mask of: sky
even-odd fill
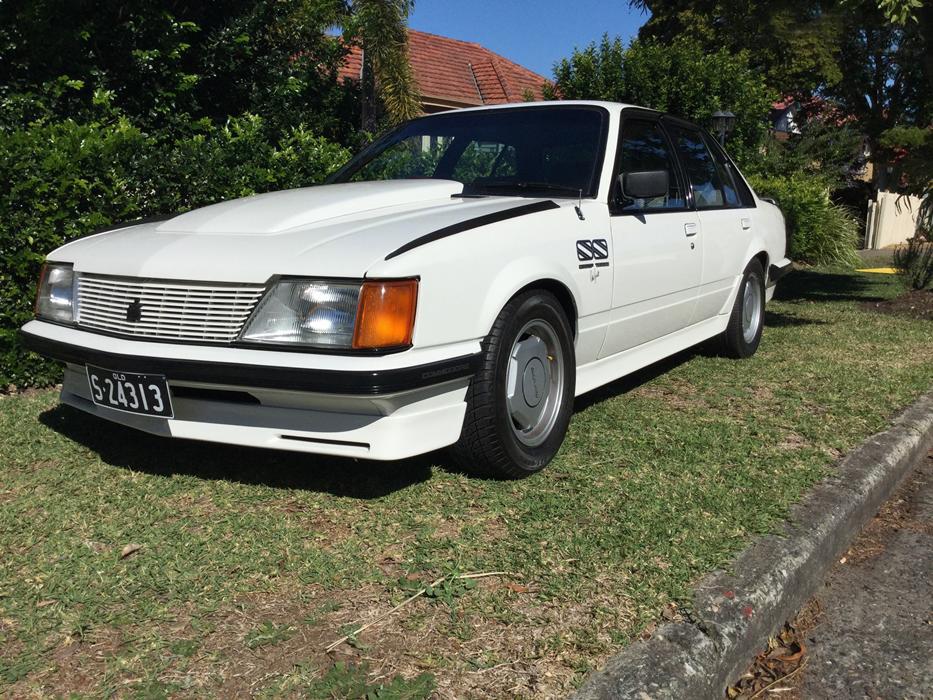
[[[604,33],[621,36],[626,41],[633,38],[648,16],[630,8],[626,0],[416,0],[414,10],[409,19],[410,28],[478,43],[548,78],[552,77],[554,63],[570,55],[575,47],[581,48],[593,41],[598,41]]]

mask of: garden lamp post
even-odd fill
[[[726,136],[731,133],[734,127],[736,116],[730,111],[724,111],[718,110],[712,114],[712,122],[713,130],[717,133],[721,145],[724,145]]]

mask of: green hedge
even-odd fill
[[[109,225],[152,215],[176,212],[230,198],[317,183],[349,157],[346,149],[299,127],[276,142],[270,142],[258,116],[233,118],[222,128],[198,122],[184,135],[146,134],[122,118],[108,123],[79,124],[73,121],[39,124],[0,135],[0,179],[8,188],[0,197],[0,387],[49,385],[60,380],[60,371],[55,365],[23,351],[17,336],[18,328],[32,317],[32,305],[39,267],[45,255],[56,247]]]
[[[829,186],[819,178],[801,173],[785,177],[750,176],[749,180],[759,196],[775,198],[785,217],[790,243],[789,257],[795,261],[818,265],[834,264],[853,268],[859,261],[856,252],[859,240],[859,222],[847,208],[832,203],[829,196]]]

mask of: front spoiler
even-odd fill
[[[480,354],[466,355],[415,366],[363,371],[357,370],[314,369],[153,357],[114,353],[55,340],[20,330],[24,347],[48,358],[76,365],[93,365],[108,369],[144,374],[163,374],[171,380],[206,384],[300,391],[329,394],[371,396],[396,393],[431,386],[474,375]]]

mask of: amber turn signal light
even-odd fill
[[[411,345],[418,290],[418,279],[391,281],[367,281],[363,283],[360,294],[358,313],[352,345],[353,349],[372,349],[407,346]]]

